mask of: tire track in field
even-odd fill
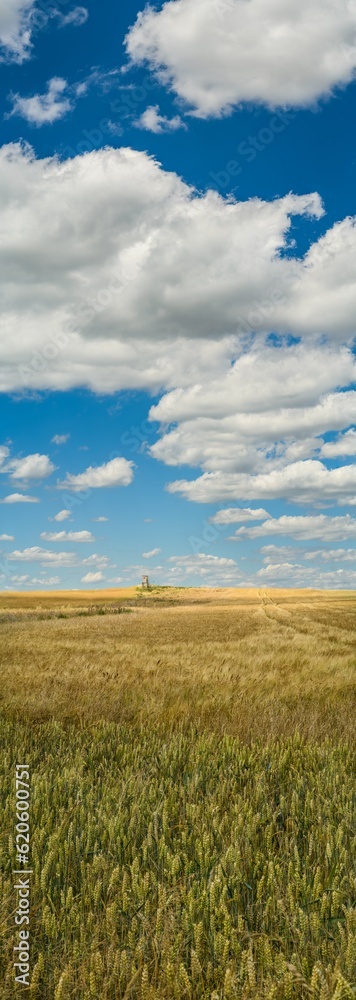
[[[303,620],[303,624],[295,620],[293,612],[281,607],[266,591],[259,590],[258,594],[260,602],[260,608],[266,619],[272,624],[292,633],[294,639],[299,635],[304,636],[310,632],[310,621],[307,617]]]

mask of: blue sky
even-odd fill
[[[0,470],[0,588],[7,590],[119,586],[139,582],[143,571],[160,584],[354,588],[356,575],[355,367],[356,265],[355,188],[356,142],[354,131],[356,47],[356,18],[346,0],[331,0],[326,11],[320,0],[279,5],[269,0],[178,0],[145,8],[143,4],[10,1],[0,13],[0,72],[2,79],[1,199]]]

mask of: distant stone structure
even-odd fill
[[[147,575],[143,575],[142,578],[142,589],[149,589],[149,579]]]

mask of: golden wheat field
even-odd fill
[[[120,722],[192,723],[230,733],[243,738],[293,734],[297,727],[303,735],[319,738],[325,735],[352,737],[355,703],[356,595],[306,591],[178,590],[158,587],[147,594],[135,588],[123,591],[82,592],[2,596],[0,603],[2,660],[0,705],[34,719],[77,719],[88,721],[103,718]]]
[[[16,762],[30,766],[30,835],[31,898],[30,921],[30,997],[38,1000],[259,1000],[356,1000],[355,652],[356,648],[356,595],[349,592],[153,588],[147,594],[135,588],[115,591],[0,595],[1,666],[1,795],[3,815],[0,861],[1,894],[0,995],[6,1000],[23,993],[14,980],[16,822],[14,779]]]

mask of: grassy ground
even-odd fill
[[[119,722],[171,724],[190,723],[247,738],[292,735],[297,727],[304,736],[320,739],[327,735],[351,738],[354,722],[355,700],[356,597],[351,595],[277,591],[178,591],[163,589],[143,595],[132,590],[109,600],[107,591],[101,598],[79,594],[69,596],[35,595],[30,606],[28,594],[16,600],[6,595],[0,608],[2,645],[0,708],[36,719],[79,719],[85,722],[101,718]],[[110,613],[110,609],[129,608],[130,614]]]
[[[146,594],[135,591],[41,595],[3,595],[0,604],[1,658],[1,797],[4,804],[0,858],[1,899],[0,996],[8,1000],[22,992],[13,982],[15,832],[14,769],[24,759],[31,764],[31,998],[38,1000],[116,1000],[336,1000],[356,1000],[356,925],[354,859],[356,854],[354,721],[355,595],[303,591],[177,590],[162,588]]]

